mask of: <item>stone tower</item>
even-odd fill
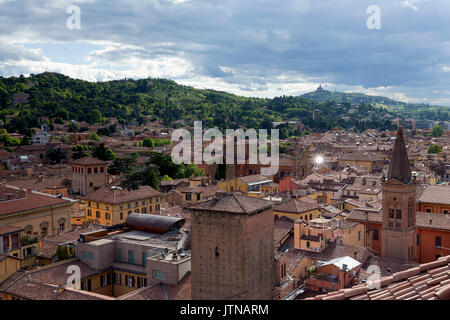
[[[72,192],[77,193],[83,196],[95,191],[102,187],[107,186],[107,170],[108,162],[96,158],[90,157],[85,157],[70,162],[72,170]]]
[[[191,228],[192,232],[191,245],[192,299],[197,300],[269,300],[273,299],[274,279],[274,255],[273,234],[274,222],[272,205],[264,200],[235,193],[218,192],[215,199],[201,202],[188,208],[192,210],[191,221]]]
[[[416,181],[412,176],[403,133],[403,129],[399,126],[394,146],[387,179],[382,185],[383,196],[382,201],[382,255],[386,257],[400,259],[406,261],[414,261],[416,254]]]

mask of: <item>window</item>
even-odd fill
[[[110,220],[110,213],[105,213],[105,216],[106,220]]]
[[[358,231],[358,241],[362,240],[361,239],[361,231]]]
[[[155,211],[159,211],[160,210],[160,206],[158,203],[155,207]]]
[[[5,252],[9,250],[9,236],[4,236],[3,239],[3,251]]]
[[[441,247],[441,244],[442,240],[440,236],[436,236],[435,239],[435,247]]]
[[[143,214],[147,213],[147,208],[145,207],[142,208],[142,212]]]
[[[215,249],[215,256],[216,258],[219,257],[219,250],[217,246]]]
[[[146,266],[146,254],[144,251],[142,254],[142,265],[145,266]]]
[[[115,283],[117,284],[121,284],[121,273],[116,273],[115,279]]]
[[[100,167],[100,173],[104,173],[104,167]]]
[[[135,207],[138,207],[139,205],[137,201],[135,203]]]
[[[96,211],[96,218],[99,219],[100,219],[101,216],[99,211]]]
[[[81,281],[81,290],[86,291],[86,282],[85,281]]]
[[[59,226],[59,228],[60,232],[64,232],[65,228],[65,224],[63,223],[62,222]]]
[[[398,209],[396,211],[396,218],[397,220],[401,220],[401,211],[402,210]]]
[[[107,284],[106,275],[101,275],[100,280],[101,280],[100,282],[102,287],[105,287]]]
[[[430,208],[426,208],[426,212],[429,213],[431,213],[431,209]]]
[[[142,203],[143,206],[147,205],[146,204],[145,200],[143,200]]]
[[[140,288],[141,288],[141,277],[137,277],[137,287]]]
[[[117,259],[118,261],[122,261],[122,250],[119,248],[117,252]]]
[[[120,212],[120,220],[123,220],[123,212]]]
[[[149,206],[149,212],[152,212],[153,208],[152,206]]]
[[[449,211],[448,210],[444,210],[443,213],[445,214],[449,214]]]
[[[420,245],[420,237],[418,233],[416,238],[417,240],[417,245]]]
[[[191,194],[187,193],[185,196],[186,201],[190,201],[191,199]]]
[[[394,219],[394,209],[389,209],[389,219]]]
[[[91,291],[92,289],[91,283],[91,279],[88,279],[87,282],[87,291]]]
[[[134,276],[126,275],[125,278],[126,278],[126,282],[127,286],[132,287],[134,287]]]
[[[130,250],[128,252],[128,263],[133,264],[134,264],[134,251]]]
[[[311,242],[307,241],[307,248],[310,248],[310,243]]]
[[[96,166],[94,169],[94,174],[97,174],[98,173],[98,169]]]
[[[129,202],[127,205],[128,209],[132,208],[131,207],[131,204]]]
[[[201,194],[197,194],[197,201],[200,201],[201,199]]]
[[[92,169],[90,168],[87,169],[88,174],[91,174],[92,173]]]
[[[87,259],[93,260],[94,258],[94,254],[90,252],[84,252],[84,251],[81,253],[82,257],[83,257]]]
[[[89,209],[87,211],[88,216],[91,217],[92,215],[92,211],[93,210]]]
[[[158,270],[152,270],[153,278],[163,280],[165,279],[165,272]]]
[[[374,231],[373,234],[373,240],[379,240],[379,230],[377,229],[372,230]]]

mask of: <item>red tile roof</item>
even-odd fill
[[[108,162],[96,158],[90,157],[84,157],[79,159],[71,161],[70,164],[82,165],[86,165],[103,164],[108,164]]]
[[[320,207],[316,204],[310,202],[294,199],[292,199],[284,203],[278,205],[274,207],[274,211],[275,211],[300,214],[306,212],[319,209]]]
[[[149,186],[141,186],[138,190],[134,190],[128,191],[128,190],[115,187],[104,187],[90,194],[84,198],[85,200],[113,204],[117,204],[144,199],[152,197],[160,196],[161,193]]]
[[[209,211],[224,212],[244,214],[250,214],[258,212],[273,207],[271,202],[253,197],[251,197],[237,193],[221,192],[219,196],[214,199],[209,200],[200,202],[190,206],[187,209],[203,211]]]
[[[17,233],[22,231],[25,229],[16,227],[5,225],[0,225],[0,235],[5,235],[13,233]]]
[[[323,295],[319,295],[305,300],[450,300],[450,256],[446,257],[442,257],[435,261],[423,264],[405,271],[397,272],[390,276],[383,277],[370,283],[355,286],[347,289],[343,289]]]
[[[0,202],[0,216],[19,212],[38,209],[48,207],[66,204],[71,204],[71,201],[58,198],[50,195],[46,195],[33,192],[27,192],[26,197],[22,198],[5,201]],[[7,191],[10,188],[6,188]]]
[[[422,194],[419,198],[419,202],[429,203],[450,204],[450,186],[448,185],[445,185],[441,186],[430,186],[423,190]]]

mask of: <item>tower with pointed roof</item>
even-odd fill
[[[382,203],[382,255],[385,257],[399,259],[406,261],[414,261],[416,256],[416,182],[411,173],[410,163],[408,158],[405,140],[402,127],[399,127],[393,149],[387,180],[382,185],[383,194]]]

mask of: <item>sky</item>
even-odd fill
[[[166,78],[198,88],[210,88],[246,96],[267,97],[286,95],[298,95],[315,90],[320,83],[329,91],[358,92],[385,96],[405,102],[420,102],[450,106],[450,0],[107,0],[0,0],[0,75],[5,77],[40,73],[45,71],[58,72],[75,78],[94,81],[129,78]]]

